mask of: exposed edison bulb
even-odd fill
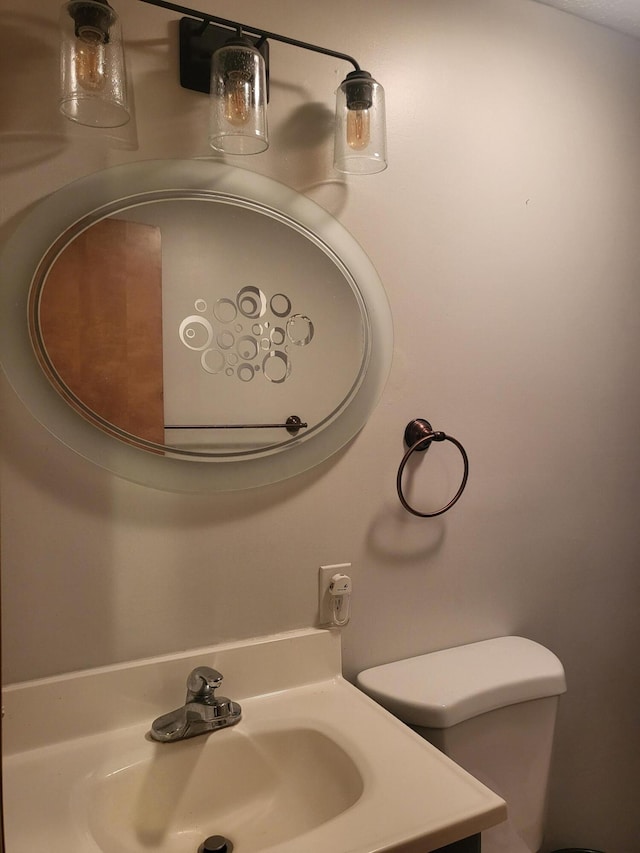
[[[249,75],[242,71],[234,70],[229,72],[225,84],[225,118],[231,125],[240,126],[247,124],[251,115],[251,81]]]
[[[78,82],[82,88],[88,91],[99,91],[104,88],[106,81],[106,60],[103,34],[99,31],[92,28],[84,28],[78,33],[75,57],[75,69]]]
[[[367,147],[370,141],[370,113],[369,109],[363,108],[347,109],[347,119],[346,126],[347,144],[354,150],[362,150]]]

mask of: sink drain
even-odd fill
[[[228,839],[219,835],[208,837],[199,848],[198,853],[232,853],[233,849],[233,843]]]

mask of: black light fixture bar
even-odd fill
[[[269,39],[343,60],[353,65],[355,71],[361,71],[359,63],[349,55],[310,43],[291,38],[280,34],[260,29],[231,20],[211,15],[186,7],[162,0],[140,0],[140,1],[154,6],[163,8],[201,20],[206,24],[211,23],[226,27],[239,33],[251,35],[263,39]]]
[[[181,17],[179,23],[179,34],[180,44],[179,59],[180,83],[183,88],[207,94],[210,93],[211,67],[212,57],[215,51],[227,44],[230,32],[228,28],[208,22],[202,22],[190,17]],[[263,57],[265,64],[267,102],[269,98],[269,42],[258,36],[243,35]]]
[[[266,109],[269,92],[269,42],[278,42],[334,58],[348,63],[353,67],[336,90],[336,110],[334,156],[334,169],[345,174],[366,175],[382,171],[387,167],[386,148],[385,98],[383,87],[348,54],[184,6],[165,0],[140,0],[146,4],[176,12],[183,16],[180,22],[180,83],[184,88],[210,93],[209,145],[218,153],[233,155],[257,154],[269,148]]]

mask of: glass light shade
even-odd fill
[[[256,154],[268,149],[268,137],[266,111],[266,73],[264,59],[247,39],[239,38],[231,41],[214,53],[212,60],[210,94],[210,119],[209,142],[214,150],[228,154]]]
[[[334,165],[338,171],[350,174],[373,174],[387,169],[385,104],[383,87],[374,80],[368,72],[355,71],[350,73],[337,90]]]
[[[60,110],[67,118],[81,124],[96,127],[116,127],[126,124],[129,119],[126,76],[121,27],[117,13],[105,1],[91,0],[73,0],[63,5],[60,13],[61,43],[61,87]]]

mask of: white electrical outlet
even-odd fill
[[[325,566],[321,566],[319,570],[319,582],[318,586],[319,600],[319,626],[326,626],[334,625],[334,619],[332,602],[332,598],[329,592],[332,577],[336,574],[348,574],[351,567],[351,563],[345,563]]]

